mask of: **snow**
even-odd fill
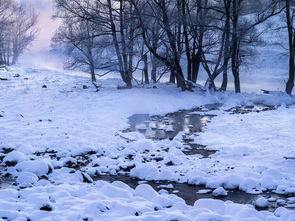
[[[189,206],[184,203],[182,199],[172,194],[160,194],[154,191],[149,185],[145,184],[139,185],[135,190],[120,182],[108,183],[103,181],[99,181],[94,184],[80,184],[70,185],[68,184],[39,186],[28,188],[21,190],[14,190],[13,194],[3,194],[0,200],[0,216],[12,219],[22,220],[28,218],[35,220],[79,220],[88,218],[90,220],[135,220],[139,221],[148,220],[158,220],[162,221],[169,220],[191,221],[208,220],[247,220],[251,217],[257,220],[279,220],[290,221],[294,220],[292,216],[293,212],[281,209],[276,211],[277,216],[269,212],[258,212],[251,206],[245,206],[228,202],[224,202],[219,200],[207,199],[198,200],[193,206]],[[49,208],[53,211],[45,211],[44,208]]]
[[[142,164],[139,166],[137,166],[130,171],[130,176],[133,177],[137,177],[141,179],[148,180],[155,180],[159,179],[159,173],[158,169],[154,166],[150,164]]]
[[[136,141],[131,143],[126,148],[127,151],[133,150],[133,151],[142,153],[146,151],[150,151],[150,152],[155,150],[157,149],[156,145],[152,140],[144,139],[140,139]]]
[[[255,203],[255,206],[262,208],[268,207],[269,206],[269,202],[266,198],[262,197],[261,197],[257,199]]]
[[[134,193],[135,196],[139,196],[144,197],[144,196],[150,200],[151,200],[158,195],[157,194],[157,193],[150,185],[146,184],[142,184],[138,186],[137,186]]]
[[[16,180],[17,184],[21,187],[28,187],[32,186],[36,184],[38,180],[38,177],[34,174],[30,172],[24,172],[19,174],[18,175],[18,176]]]
[[[279,208],[274,213],[255,210],[254,206],[237,204],[213,199],[200,199],[192,206],[187,205],[184,200],[166,191],[157,192],[148,184],[142,183],[133,189],[121,182],[110,183],[93,179],[93,177],[107,174],[116,175],[120,174],[123,168],[131,168],[129,176],[146,180],[168,180],[180,183],[201,184],[207,189],[198,191],[199,194],[211,193],[215,196],[226,196],[228,190],[237,188],[250,193],[260,193],[267,190],[283,194],[295,194],[294,160],[286,160],[286,157],[295,157],[295,151],[289,146],[294,142],[295,107],[288,105],[295,104],[295,98],[280,94],[269,95],[221,93],[212,94],[200,91],[193,92],[182,92],[173,85],[157,83],[156,88],[136,88],[129,90],[118,90],[117,86],[121,82],[117,79],[103,79],[98,82],[103,86],[98,93],[91,85],[88,78],[54,71],[25,68],[12,68],[10,72],[0,70],[0,75],[9,79],[0,83],[2,94],[0,98],[0,150],[3,161],[0,166],[5,166],[5,171],[15,178],[17,186],[10,186],[0,191],[0,217],[6,217],[10,220],[84,220],[163,220],[195,221],[208,220],[271,220],[294,221],[294,211]],[[219,150],[208,158],[203,158],[199,155],[186,155],[182,152],[186,147],[181,142],[184,133],[180,133],[172,140],[150,140],[136,132],[123,133],[122,130],[128,128],[128,117],[134,114],[162,115],[182,109],[187,109],[213,103],[223,103],[219,111],[208,111],[217,115],[207,125],[202,133],[190,136],[196,143],[206,145],[208,150]],[[230,108],[240,105],[258,104],[281,105],[277,110],[240,115],[227,112]],[[171,131],[169,124],[164,130]],[[14,162],[8,166],[6,162]],[[83,85],[89,86],[83,90]]]
[[[257,180],[252,178],[246,178],[242,180],[239,186],[239,189],[249,193],[254,192],[257,190],[259,190],[259,184]]]
[[[221,196],[227,196],[228,194],[228,192],[222,187],[218,187],[220,188],[215,189],[212,194],[212,195],[216,197]]]
[[[3,161],[5,164],[12,163],[16,163],[14,164],[21,162],[25,160],[27,160],[27,158],[25,154],[19,151],[13,151],[9,153],[4,157]]]
[[[47,175],[53,171],[53,166],[49,163],[44,160],[40,159],[36,159],[38,160],[33,160],[25,161],[18,163],[15,167],[16,170],[19,171],[31,172],[38,176],[40,176]]]
[[[211,123],[206,126],[205,132],[200,134],[195,138],[195,142],[205,145],[210,149],[215,149],[220,151],[213,157],[218,157],[219,163],[219,174],[224,176],[231,175],[236,177],[229,180],[235,180],[235,185],[239,184],[239,188],[247,192],[255,192],[267,189],[272,190],[276,189],[276,192],[282,194],[287,193],[287,189],[294,191],[295,178],[292,168],[294,168],[294,161],[284,159],[286,157],[295,155],[294,149],[290,148],[290,144],[294,143],[295,139],[293,135],[295,132],[294,124],[295,120],[295,109],[292,105],[291,107],[281,107],[276,110],[257,113],[251,113],[242,115],[225,113],[212,119]],[[231,165],[233,168],[229,173],[221,170],[227,165]],[[226,182],[228,186],[232,182]]]
[[[203,189],[196,192],[199,194],[205,194],[210,193],[213,191],[210,189]]]

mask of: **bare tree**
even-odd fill
[[[35,40],[37,34],[37,30],[36,26],[38,17],[34,11],[35,10],[26,8],[24,5],[19,5],[21,6],[16,7],[14,14],[14,21],[15,19],[12,29],[12,64],[16,63],[19,57],[28,46],[29,45]]]
[[[0,62],[3,64],[9,65],[10,63],[15,64],[18,58],[31,43],[35,38],[37,34],[37,30],[36,26],[38,17],[34,10],[25,6],[27,5],[20,4],[16,1],[6,0],[0,0],[0,22],[1,26],[0,35]]]
[[[255,47],[261,42],[260,37],[264,30],[256,27],[271,17],[280,13],[282,9],[277,6],[278,0],[270,1],[238,0],[124,0],[55,0],[57,8],[57,16],[61,18],[65,27],[72,23],[69,18],[79,21],[84,27],[89,27],[89,30],[82,29],[72,37],[79,41],[74,44],[86,46],[81,50],[74,45],[75,52],[79,51],[85,57],[94,81],[94,63],[101,58],[99,52],[95,49],[99,43],[95,41],[101,35],[109,36],[112,44],[107,44],[104,48],[112,49],[117,61],[116,67],[127,87],[132,87],[133,71],[143,68],[145,76],[145,82],[149,81],[149,64],[151,64],[151,78],[153,82],[157,82],[157,74],[160,64],[165,66],[165,72],[170,71],[170,82],[175,83],[183,90],[192,89],[197,81],[200,68],[204,69],[208,76],[207,84],[208,88],[216,89],[215,80],[221,73],[223,78],[220,90],[227,90],[228,74],[230,67],[234,78],[235,92],[241,92],[240,72],[241,66],[249,55],[253,54]],[[86,50],[87,46],[93,49]],[[81,58],[75,57],[75,61]],[[81,41],[81,37],[86,40]]]
[[[222,21],[219,26],[214,24],[213,28],[220,31],[222,33],[219,38],[221,46],[219,50],[222,54],[218,53],[216,65],[214,69],[215,70],[212,74],[212,78],[215,79],[219,74],[223,73],[223,81],[221,86],[221,90],[225,90],[227,86],[227,74],[229,65],[231,65],[232,72],[234,79],[235,90],[237,93],[241,92],[240,73],[240,69],[246,58],[253,55],[254,51],[253,48],[263,42],[260,39],[261,34],[266,31],[262,28],[255,28],[259,25],[263,23],[271,17],[280,13],[281,9],[278,5],[278,1],[268,1],[260,2],[241,0],[221,0],[208,8],[217,13],[213,13],[217,15],[217,19]],[[256,8],[252,6],[256,4]],[[224,62],[221,62],[222,58]]]
[[[177,28],[179,23],[177,17],[178,8],[177,2],[173,1],[163,0],[143,1],[139,2],[138,0],[131,0],[132,4],[134,5],[137,17],[140,23],[142,34],[143,39],[147,47],[150,51],[157,59],[166,64],[175,75],[178,85],[182,90],[186,90],[187,88],[186,82],[184,77],[183,70],[181,65],[181,61],[182,47],[180,47],[179,42],[180,39],[178,35],[179,33],[179,27]],[[166,54],[167,55],[163,56],[160,51],[156,50],[153,46],[154,34],[146,23],[147,18],[151,18],[158,23],[162,30],[160,37],[161,44],[165,47]]]
[[[240,67],[243,57],[241,53],[243,50],[242,46],[246,44],[247,45],[251,45],[251,43],[256,44],[257,40],[254,39],[261,35],[259,34],[265,30],[259,32],[255,27],[264,22],[271,17],[280,13],[281,9],[278,6],[278,1],[266,1],[261,4],[261,8],[253,14],[254,19],[248,20],[242,16],[250,12],[245,11],[247,5],[247,1],[243,0],[232,0],[232,42],[231,46],[232,50],[231,63],[233,76],[234,78],[235,90],[237,93],[241,92],[240,79]]]
[[[91,75],[92,82],[96,82],[96,75],[95,70],[100,69],[114,65],[110,60],[103,59],[103,54],[106,48],[110,47],[111,42],[110,42],[103,31],[98,27],[94,27],[96,25],[87,20],[85,20],[78,18],[73,18],[68,15],[67,21],[61,26],[59,28],[52,40],[53,42],[53,47],[57,47],[60,46],[65,49],[65,53],[69,56],[65,64],[66,68],[74,69],[77,68],[82,70],[89,71]]]
[[[0,64],[9,64],[10,58],[11,41],[10,34],[10,27],[11,27],[13,23],[13,19],[10,18],[14,15],[13,14],[14,2],[7,0],[0,0],[0,24],[1,28],[0,33]]]
[[[92,28],[104,29],[104,35],[109,35],[112,39],[112,44],[117,60],[117,67],[122,79],[128,88],[132,88],[133,56],[134,32],[133,20],[131,16],[132,8],[131,4],[127,1],[119,0],[120,1],[108,0],[103,1],[97,0],[55,0],[57,10],[57,14],[56,16],[62,19],[63,23],[67,24],[67,17],[70,17],[87,21],[94,24]]]

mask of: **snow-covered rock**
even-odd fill
[[[263,176],[265,177],[261,178],[259,182],[260,182],[260,186],[266,189],[271,190],[275,190],[277,187],[277,182],[275,182],[273,178],[270,176]]]
[[[222,182],[223,186],[227,189],[235,189],[239,187],[239,186],[242,182],[243,178],[237,175],[229,175],[222,178]]]
[[[212,190],[210,189],[202,189],[198,191],[197,190],[197,194],[207,194],[212,192]]]
[[[158,194],[150,185],[146,184],[141,184],[137,186],[134,191],[134,196],[139,196],[149,200],[151,200],[158,196]]]
[[[50,174],[54,169],[52,165],[47,160],[39,159],[37,160],[31,160],[25,161],[18,163],[15,167],[18,171],[27,172],[31,172],[37,175],[37,176],[41,176]]]
[[[221,196],[227,196],[228,194],[228,192],[222,187],[220,187],[216,189],[212,192],[212,195],[216,197]]]
[[[130,176],[132,177],[136,177],[141,179],[150,180],[157,180],[160,174],[158,170],[154,165],[148,164],[141,164],[139,165],[138,165],[130,171]]]
[[[240,183],[239,188],[239,189],[249,193],[251,193],[255,190],[258,190],[260,186],[257,180],[256,180],[252,178],[246,178]]]
[[[137,152],[142,153],[146,151],[152,152],[153,151],[157,149],[157,147],[155,143],[151,140],[147,139],[140,139],[135,141],[129,144],[127,148],[129,149],[129,148]]]
[[[262,197],[258,198],[255,202],[255,206],[261,208],[265,208],[269,206],[269,202],[266,198]]]
[[[194,205],[194,208],[202,208],[222,214],[224,214],[226,210],[226,206],[224,202],[220,200],[206,199],[201,199],[197,201],[196,201]]]
[[[19,151],[13,151],[7,154],[6,155],[3,160],[4,163],[9,166],[9,165],[13,166],[18,163],[24,161],[28,159],[28,157],[23,153]]]

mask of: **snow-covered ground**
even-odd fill
[[[0,217],[19,220],[90,220],[184,220],[274,220],[291,221],[295,220],[295,211],[279,208],[273,213],[264,211],[258,212],[250,205],[242,205],[210,199],[197,200],[194,206],[187,206],[182,199],[174,195],[163,192],[157,193],[147,184],[140,185],[134,190],[120,182],[110,183],[102,181],[93,181],[89,175],[118,174],[125,168],[132,168],[129,175],[148,180],[169,180],[194,184],[204,184],[208,188],[216,189],[215,194],[226,194],[225,189],[239,188],[247,192],[256,193],[267,190],[294,196],[295,188],[294,158],[295,108],[289,105],[295,103],[295,99],[279,93],[271,95],[221,93],[211,94],[200,91],[193,92],[182,92],[173,85],[161,84],[144,88],[136,88],[129,90],[118,90],[119,79],[100,79],[101,89],[98,93],[86,77],[54,71],[25,68],[13,68],[9,71],[0,71],[0,77],[9,79],[0,83],[0,155],[5,171],[13,175],[18,185],[0,190]],[[134,132],[122,135],[120,131],[128,127],[128,117],[134,114],[163,114],[213,103],[223,103],[221,109],[213,113],[218,114],[207,126],[204,132],[192,136],[195,142],[219,151],[209,158],[202,158],[198,155],[187,156],[182,152],[184,145],[181,141],[181,134],[172,140],[153,141],[144,138],[142,134]],[[280,106],[277,110],[265,112],[233,115],[225,110],[238,105],[251,105],[255,103]],[[76,170],[66,166],[70,163],[80,164],[81,168]],[[265,199],[260,199],[256,205],[266,205]],[[154,156],[163,157],[160,161],[153,160]],[[129,142],[121,136],[131,138],[134,142]],[[294,204],[294,199],[289,199],[290,206]]]

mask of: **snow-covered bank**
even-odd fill
[[[156,142],[158,146],[169,148],[168,154],[164,152],[157,153],[164,159],[163,161],[141,162],[135,162],[135,167],[131,171],[131,175],[143,179],[158,180],[170,180],[199,185],[201,184],[213,189],[223,187],[227,189],[234,189],[238,188],[249,193],[260,193],[264,191],[273,191],[280,194],[295,195],[295,182],[294,163],[295,153],[293,148],[295,129],[294,125],[295,119],[295,108],[294,106],[287,108],[281,107],[277,110],[245,114],[234,114],[227,112],[220,112],[206,127],[205,132],[189,137],[194,139],[194,143],[207,146],[206,149],[218,150],[208,158],[203,158],[197,155],[187,156],[181,150],[173,147],[181,146],[176,138],[172,142],[164,141],[160,141]]]
[[[134,191],[121,183],[109,184],[104,182],[84,183],[85,179],[92,179],[87,175],[108,174],[118,174],[122,169],[131,168],[130,175],[149,180],[159,180],[163,179],[196,184],[205,184],[207,188],[217,189],[215,193],[219,192],[221,186],[229,189],[238,187],[249,192],[269,189],[294,194],[295,190],[295,174],[291,171],[295,161],[283,159],[295,155],[290,145],[294,140],[294,107],[284,108],[284,106],[294,103],[295,99],[282,94],[266,95],[223,93],[209,94],[199,91],[193,92],[182,92],[173,85],[159,84],[154,88],[136,88],[129,90],[118,90],[117,86],[121,82],[117,79],[106,79],[99,82],[103,87],[97,93],[87,78],[47,70],[27,69],[14,69],[10,72],[0,71],[0,76],[8,80],[0,82],[1,95],[0,100],[0,156],[7,171],[15,176],[18,187],[28,187],[20,192],[12,189],[1,190],[0,216],[6,217],[29,216],[32,220],[49,219],[82,220],[87,215],[95,220],[229,220],[294,220],[294,213],[283,209],[278,209],[275,215],[268,212],[258,212],[248,205],[241,205],[213,200],[205,200],[197,201],[195,207],[189,207],[180,199],[170,195],[160,196],[156,193],[146,193],[148,187]],[[181,134],[173,140],[151,141],[136,133],[128,133],[136,141],[129,143],[117,133],[128,126],[128,117],[134,114],[164,114],[182,109],[187,109],[212,103],[224,103],[222,109],[228,109],[237,105],[251,105],[256,102],[271,105],[283,105],[279,110],[247,115],[232,115],[222,110],[215,112],[218,116],[213,119],[203,134],[191,136],[195,141],[220,151],[205,160],[198,155],[186,156],[182,151],[184,147],[181,141]],[[45,201],[53,211],[39,211]],[[67,165],[80,163],[82,173]],[[138,198],[137,191],[144,198]],[[154,160],[155,156],[164,160]],[[37,194],[35,201],[30,199]],[[15,208],[21,212],[16,213]]]
[[[176,111],[181,108],[191,108],[194,106],[209,103],[213,103],[217,101],[215,97],[190,93],[180,93],[179,90],[173,87],[164,85],[160,88],[156,89],[145,89],[117,90],[116,88],[120,81],[116,79],[109,79],[101,82],[103,88],[97,94],[87,78],[69,76],[54,72],[34,70],[16,70],[11,73],[1,73],[1,75],[7,76],[10,80],[6,82],[2,81],[0,86],[2,93],[0,101],[1,111],[3,116],[1,119],[1,146],[23,149],[27,152],[42,151],[53,148],[60,151],[74,151],[78,152],[87,149],[94,149],[98,150],[107,146],[107,150],[117,145],[117,140],[114,140],[114,134],[119,130],[127,126],[127,118],[135,113],[162,114],[169,112]],[[91,88],[84,90],[82,85],[87,85]],[[12,77],[17,73],[21,75],[17,78]]]
[[[29,217],[32,220],[92,220],[107,221],[111,220],[126,221],[169,221],[173,220],[184,221],[207,221],[212,220],[227,221],[234,220],[247,221],[252,220],[263,221],[294,221],[295,212],[289,212],[283,208],[276,209],[275,215],[267,211],[258,212],[251,206],[246,206],[218,200],[205,199],[197,201],[193,207],[186,205],[182,199],[172,194],[160,194],[154,191],[149,185],[143,184],[138,186],[135,190],[120,182],[109,183],[100,181],[94,184],[72,185],[67,184],[38,186],[31,188],[18,191],[12,189],[0,190],[0,217],[10,220],[25,220]]]
[[[248,178],[241,184],[246,191],[251,191],[251,189],[260,188],[276,189],[277,193],[295,192],[295,175],[294,171],[295,165],[295,151],[294,147],[295,139],[295,108],[293,106],[289,108],[281,107],[277,110],[258,113],[251,113],[243,115],[237,115],[226,114],[220,115],[213,119],[211,123],[207,125],[206,131],[195,138],[195,142],[205,145],[209,148],[219,150],[215,157],[219,161],[219,165],[231,165],[233,168],[229,174],[236,175],[236,178],[241,177]]]
[[[211,95],[200,92],[193,93],[189,92],[183,92],[171,85],[157,85],[157,89],[146,89],[116,90],[116,86],[121,82],[117,79],[107,79],[100,82],[104,88],[97,94],[91,85],[88,78],[65,75],[54,71],[30,69],[16,69],[11,72],[1,72],[1,77],[7,77],[10,81],[2,81],[0,87],[2,94],[0,99],[1,115],[1,146],[23,149],[27,152],[42,151],[53,148],[57,150],[78,152],[86,148],[91,149],[99,149],[107,145],[108,149],[114,145],[113,135],[119,130],[127,126],[127,118],[134,114],[162,114],[212,103],[225,103],[225,106],[230,107],[241,104],[250,105],[254,102],[262,102],[269,104],[293,103],[295,99],[284,95],[280,96],[267,96],[251,94],[221,94]],[[83,89],[83,85],[89,85],[88,89]]]

